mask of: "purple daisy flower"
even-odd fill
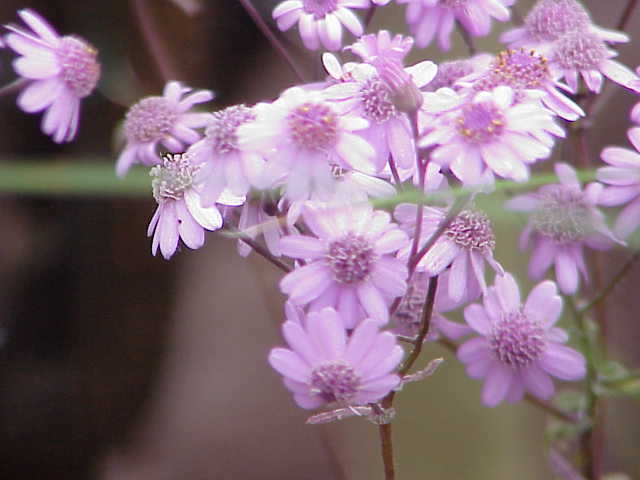
[[[406,286],[407,267],[393,255],[409,241],[407,235],[391,222],[389,213],[374,210],[369,204],[361,203],[346,206],[314,204],[308,203],[302,213],[306,225],[317,238],[300,235],[284,236],[279,244],[284,255],[305,260],[306,264],[286,275],[280,282],[281,289],[294,302],[301,305],[310,304],[312,311],[329,306],[334,307],[340,312],[347,328],[354,328],[362,318],[369,317],[381,325],[389,321],[388,307],[395,298],[404,294]]]
[[[318,312],[311,312],[304,321],[304,326],[294,321],[286,321],[281,330],[290,348],[273,348],[267,358],[272,367],[284,377],[284,385],[293,393],[295,402],[302,408],[313,409],[329,404],[336,404],[340,406],[361,405],[378,401],[399,385],[400,379],[393,371],[402,359],[404,352],[392,333],[379,331],[375,321],[365,319],[349,337],[338,312],[331,308],[326,308]]]
[[[452,90],[444,88],[434,93],[425,93],[424,112],[434,114],[433,123],[425,126],[429,129],[419,143],[421,147],[436,146],[430,158],[440,165],[449,167],[453,174],[467,186],[493,182],[495,175],[517,181],[526,181],[529,177],[528,165],[538,160],[548,158],[554,141],[550,134],[561,137],[566,134],[554,121],[551,112],[536,102],[517,102],[515,92],[508,86],[499,86],[490,92],[480,92],[472,97],[457,97]]]
[[[237,130],[238,148],[244,151],[253,151],[265,156],[266,162],[261,187],[268,188],[285,181],[285,196],[290,200],[306,200],[316,191],[332,191],[335,187],[331,169],[332,165],[371,173],[375,172],[374,160],[375,152],[372,146],[353,132],[367,128],[369,124],[365,119],[344,114],[336,102],[327,101],[322,92],[308,91],[295,87],[287,90],[273,104],[259,104],[254,107],[256,121],[241,125]]]
[[[81,100],[91,94],[99,80],[101,69],[97,59],[97,50],[83,39],[75,36],[60,36],[52,26],[33,10],[25,9],[17,13],[32,31],[27,31],[12,25],[5,26],[11,32],[5,38],[7,45],[21,56],[13,62],[15,72],[30,81],[19,96],[17,101],[19,108],[28,113],[34,113],[46,110],[41,126],[43,132],[51,136],[56,143],[72,141],[76,134],[79,120]]]
[[[603,150],[601,156],[602,160],[612,166],[601,167],[597,171],[597,179],[610,186],[603,190],[598,200],[599,204],[607,206],[618,206],[627,204],[618,217],[614,227],[615,234],[621,238],[626,238],[640,226],[640,152],[640,131],[640,127],[635,127],[628,130],[627,136],[637,152],[618,147],[608,147]]]
[[[469,209],[461,212],[419,262],[415,269],[431,276],[441,275],[447,267],[451,267],[447,288],[449,297],[455,302],[461,301],[467,291],[484,291],[486,287],[484,268],[485,261],[490,264],[497,273],[503,274],[503,269],[493,256],[495,245],[495,238],[489,218],[480,211]],[[424,207],[420,243],[420,248],[427,242],[445,219],[447,213],[446,209],[434,207]],[[412,233],[415,229],[415,223],[418,206],[411,204],[402,204],[397,206],[394,212],[395,218],[400,221],[404,230]],[[399,251],[399,258],[407,260],[412,246],[408,246]]]
[[[588,12],[581,3],[575,0],[539,0],[527,15],[523,26],[507,31],[501,35],[500,40],[513,48],[520,47],[536,47],[544,49],[569,32],[578,31],[584,32],[588,31],[593,33],[602,40],[607,42],[620,43],[629,42],[629,37],[622,32],[600,28],[593,24]]]
[[[621,243],[608,228],[603,215],[596,206],[599,201],[603,186],[596,182],[591,183],[583,190],[574,169],[563,163],[556,163],[555,171],[561,183],[542,186],[537,193],[520,195],[510,199],[504,206],[511,210],[531,212],[528,224],[523,231],[520,238],[520,249],[526,250],[532,237],[534,245],[529,265],[529,276],[536,281],[542,278],[547,270],[554,264],[556,278],[562,293],[572,295],[579,289],[579,272],[587,281],[588,277],[583,256],[583,246],[598,250],[607,250],[617,243]]]
[[[483,301],[483,305],[475,304],[468,306],[464,312],[465,320],[480,336],[469,340],[459,347],[457,357],[466,367],[467,374],[474,379],[485,379],[482,395],[482,403],[493,408],[504,400],[512,403],[520,401],[526,391],[541,399],[547,399],[554,395],[555,388],[550,376],[567,381],[577,381],[584,377],[586,371],[584,355],[564,345],[569,335],[563,330],[554,326],[562,312],[562,300],[553,281],[544,281],[533,288],[523,307],[518,286],[510,273],[495,278],[495,287],[490,287]]]
[[[184,152],[188,146],[200,140],[200,134],[193,129],[205,127],[212,117],[210,113],[193,113],[189,111],[194,105],[210,101],[214,98],[213,93],[207,90],[201,90],[190,94],[183,98],[191,89],[183,86],[177,81],[168,82],[163,91],[163,96],[152,96],[144,98],[132,106],[127,112],[124,124],[124,131],[126,138],[126,144],[124,149],[117,160],[116,171],[119,176],[124,176],[133,163],[141,163],[149,166],[159,164],[159,158],[157,148],[160,142],[169,152],[176,153]]]
[[[397,0],[401,4],[407,4],[406,20],[409,25],[419,47],[427,47],[437,35],[439,47],[443,50],[449,50],[451,46],[450,36],[454,28],[456,21],[460,22],[469,33],[474,36],[485,36],[490,32],[492,18],[502,21],[507,21],[511,18],[508,7],[514,4],[516,0]]]
[[[363,28],[359,18],[349,9],[354,8],[367,8],[371,6],[369,0],[287,0],[277,5],[272,14],[281,31],[286,31],[298,22],[301,39],[308,50],[317,50],[321,44],[327,49],[333,51],[340,49],[342,42],[342,26],[346,27],[356,38],[363,34]]]
[[[150,222],[147,232],[148,236],[153,236],[152,247],[152,254],[156,255],[158,247],[165,259],[169,259],[176,251],[180,238],[186,246],[192,249],[199,249],[204,243],[204,229],[213,231],[222,227],[223,221],[222,216],[218,209],[214,206],[206,208],[202,207],[200,196],[196,188],[197,176],[200,166],[193,163],[187,154],[168,154],[163,156],[160,164],[155,166],[151,170],[153,194],[158,206]],[[226,195],[218,201],[228,205],[241,205],[244,199]]]
[[[252,185],[259,183],[264,161],[261,156],[253,152],[244,152],[238,148],[237,130],[239,126],[255,120],[255,115],[251,109],[243,105],[236,105],[214,113],[206,127],[204,137],[192,145],[187,152],[192,158],[193,162],[203,164],[202,176],[206,178],[203,184],[201,192],[203,206],[213,205],[225,189],[238,196],[246,195]]]

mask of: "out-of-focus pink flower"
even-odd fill
[[[617,236],[623,239],[627,237],[640,226],[640,153],[640,127],[630,128],[627,134],[630,141],[636,150],[636,153],[626,148],[614,147],[607,147],[602,152],[601,157],[609,166],[599,168],[597,172],[597,179],[606,184],[611,185],[603,190],[598,200],[599,204],[607,206],[615,206],[626,205],[616,220],[614,231]]]
[[[246,195],[252,185],[256,185],[259,181],[263,168],[264,160],[258,153],[241,151],[238,146],[237,131],[239,126],[255,120],[255,116],[251,108],[241,105],[236,105],[214,113],[206,127],[204,137],[192,145],[187,152],[195,163],[202,163],[202,174],[205,178],[201,193],[204,206],[213,205],[225,189],[238,196]]]
[[[483,53],[467,59],[462,59],[442,62],[438,64],[438,71],[433,80],[421,89],[425,91],[432,92],[444,87],[459,91],[460,86],[456,85],[459,80],[472,74],[479,74],[486,71],[493,60],[493,56],[489,54]]]
[[[464,210],[456,218],[424,256],[417,265],[416,270],[425,272],[430,276],[440,275],[446,268],[451,267],[447,288],[448,294],[453,301],[458,302],[466,295],[467,290],[484,291],[486,287],[484,268],[485,261],[489,263],[497,273],[502,274],[503,269],[493,256],[495,245],[495,239],[490,221],[484,213],[476,210]],[[435,207],[424,207],[420,240],[418,245],[420,249],[428,241],[446,218],[446,209]],[[401,204],[396,207],[394,215],[406,232],[414,232],[418,206],[411,204]],[[410,245],[399,251],[399,258],[407,259],[410,253]]]
[[[259,104],[254,107],[256,121],[242,125],[237,129],[238,146],[241,150],[259,153],[267,159],[261,187],[270,188],[277,184],[285,183],[285,196],[291,201],[308,199],[314,192],[335,190],[335,184],[331,169],[334,164],[347,169],[353,169],[375,174],[374,158],[375,152],[372,146],[354,132],[367,128],[369,122],[362,118],[343,113],[343,109],[335,102],[327,101],[322,92],[304,90],[295,86],[284,92],[280,98],[271,104]]]
[[[485,379],[481,402],[493,408],[504,400],[511,403],[520,401],[526,391],[541,399],[549,399],[554,393],[555,389],[551,376],[567,381],[580,380],[586,374],[585,360],[582,354],[564,345],[568,338],[566,331],[554,326],[562,311],[562,301],[553,282],[545,281],[533,288],[523,307],[518,286],[510,273],[495,278],[495,287],[490,287],[483,300],[483,305],[475,304],[469,306],[464,310],[465,321],[480,335],[460,345],[457,353],[458,359],[466,365],[467,374],[474,379]]]
[[[529,177],[528,165],[549,156],[554,142],[552,135],[563,137],[565,132],[554,121],[551,112],[535,101],[517,103],[514,91],[508,86],[499,86],[490,92],[480,92],[472,97],[458,97],[452,90],[444,88],[432,93],[425,93],[424,112],[433,115],[431,125],[423,125],[428,130],[418,145],[422,147],[436,146],[431,157],[433,161],[451,170],[455,176],[468,186],[493,183],[494,175],[518,181],[526,181]]]
[[[526,250],[532,237],[534,245],[529,265],[529,275],[534,280],[540,280],[552,264],[555,265],[555,273],[558,284],[562,292],[569,295],[573,294],[579,289],[579,273],[587,280],[588,276],[583,256],[583,246],[599,250],[610,249],[616,242],[621,244],[607,226],[603,215],[596,206],[599,201],[603,186],[596,182],[591,183],[583,190],[575,171],[567,164],[557,163],[554,168],[561,183],[545,185],[535,193],[516,196],[508,201],[504,207],[511,210],[531,212],[528,224],[523,231],[520,238],[520,249]]]
[[[124,176],[134,163],[141,163],[148,166],[159,164],[158,144],[162,144],[169,152],[176,153],[184,152],[188,146],[200,140],[201,135],[193,129],[204,127],[212,118],[212,114],[188,112],[194,105],[210,101],[214,98],[213,93],[207,90],[200,90],[183,97],[192,89],[182,86],[179,82],[173,81],[166,84],[162,96],[156,96],[146,97],[130,107],[126,115],[124,126],[124,131],[126,138],[126,144],[117,161],[116,171],[119,176]]]
[[[353,44],[344,48],[351,51],[362,59],[363,62],[375,65],[379,65],[387,61],[390,61],[402,64],[405,58],[413,46],[414,42],[413,38],[397,34],[391,37],[390,31],[382,30],[375,34],[364,35]]]
[[[450,36],[457,20],[472,36],[484,36],[488,34],[491,28],[492,18],[502,21],[507,21],[511,18],[508,7],[514,4],[516,0],[397,0],[401,4],[407,4],[406,19],[419,47],[427,47],[437,35],[439,47],[443,50],[449,50],[451,46]]]
[[[153,236],[152,247],[152,255],[156,254],[159,247],[163,256],[168,259],[174,254],[180,238],[187,247],[198,250],[204,244],[205,236],[205,230],[216,230],[222,227],[223,221],[222,216],[216,206],[205,208],[201,206],[201,200],[197,188],[197,176],[200,166],[192,162],[188,155],[178,154],[168,154],[163,156],[160,164],[155,166],[151,170],[153,194],[158,206],[150,222],[147,232],[148,236]],[[240,205],[245,199],[226,195],[219,202],[229,205]]]
[[[408,237],[395,224],[391,223],[389,213],[374,210],[367,202],[350,205],[326,205],[309,203],[305,207],[302,214],[306,225],[316,237],[293,235],[282,238],[280,245],[283,255],[304,260],[305,264],[285,276],[280,283],[281,290],[290,296],[291,301],[301,305],[309,304],[312,311],[329,306],[336,308],[343,318],[347,328],[354,328],[364,317],[370,317],[382,326],[389,320],[388,307],[395,298],[404,294],[406,286],[407,267],[393,255],[408,242]]]
[[[269,364],[284,377],[284,385],[293,393],[295,402],[302,408],[313,409],[329,404],[336,404],[341,406],[360,405],[375,402],[399,385],[400,379],[393,371],[401,361],[404,353],[393,334],[379,331],[375,321],[365,319],[349,337],[340,316],[333,308],[327,308],[310,313],[303,322],[286,321],[281,330],[290,348],[273,348],[269,355]]]
[[[327,49],[333,51],[340,49],[342,42],[342,26],[346,27],[356,38],[363,34],[363,28],[359,19],[350,9],[355,8],[366,8],[370,6],[369,0],[287,0],[280,3],[273,11],[273,17],[276,21],[280,30],[285,31],[297,23],[299,28],[301,38],[306,48],[316,50],[322,45]]]
[[[41,127],[44,133],[51,136],[56,143],[72,141],[76,134],[79,120],[81,100],[91,94],[99,80],[101,69],[97,59],[97,50],[81,38],[74,36],[60,36],[52,26],[33,10],[25,9],[17,12],[30,29],[30,31],[11,25],[5,27],[12,32],[5,37],[7,45],[21,56],[12,63],[17,74],[30,81],[18,97],[18,106],[25,112],[34,113],[46,110]]]
[[[581,32],[591,32],[603,41],[617,43],[629,42],[629,37],[622,32],[604,29],[593,24],[588,12],[581,3],[575,0],[539,0],[527,15],[523,26],[507,31],[501,35],[500,40],[513,48],[522,47],[533,47],[540,51],[545,52],[549,45],[558,40],[567,33],[576,31]]]

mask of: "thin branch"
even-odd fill
[[[392,423],[386,423],[378,426],[381,448],[382,457],[384,466],[385,480],[395,480],[395,471],[394,456],[392,436]]]
[[[638,4],[638,0],[629,0],[624,11],[623,12],[616,26],[616,30],[624,31],[626,28],[631,18],[634,11]]]
[[[370,25],[372,21],[377,9],[377,5],[372,5],[367,12],[367,13],[364,24],[364,30],[366,31],[367,29]]]
[[[238,0],[252,19],[256,25],[272,46],[285,61],[300,82],[305,82],[305,76],[302,70],[298,66],[284,45],[264,20],[260,14],[252,4],[251,0]]]
[[[21,89],[29,83],[29,80],[21,77],[10,83],[0,88],[0,97],[11,95]]]
[[[471,35],[457,19],[456,21],[456,25],[459,32],[463,40],[467,47],[470,56],[474,56],[477,52],[477,51],[473,37]]]
[[[262,256],[268,261],[284,272],[287,273],[291,272],[291,267],[286,264],[269,252],[266,248],[244,233],[232,226],[226,226],[225,230],[229,232],[231,237],[234,237],[242,241],[251,247],[257,253]]]

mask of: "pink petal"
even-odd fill
[[[537,363],[548,373],[562,380],[571,381],[582,379],[586,373],[586,364],[584,356],[580,353],[570,348],[563,345],[553,344],[549,344],[548,348],[543,352]]]

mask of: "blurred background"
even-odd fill
[[[278,327],[283,317],[283,298],[276,289],[280,273],[254,254],[244,261],[236,252],[233,241],[211,233],[203,250],[179,252],[170,262],[150,255],[150,241],[144,234],[156,204],[146,192],[121,196],[0,193],[0,478],[92,479],[109,480],[239,479],[358,480],[383,478],[375,427],[362,419],[324,426],[305,426],[306,412],[298,409],[265,359],[270,348],[280,343]],[[80,132],[75,142],[59,147],[39,132],[39,116],[23,114],[15,105],[15,96],[0,97],[0,177],[5,163],[39,162],[71,171],[74,166],[101,164],[111,169],[117,156],[116,130],[129,105],[145,95],[158,95],[167,79],[178,79],[193,87],[213,89],[217,94],[215,108],[272,98],[296,80],[275,55],[236,0],[113,0],[109,2],[79,2],[75,0],[32,0],[28,5],[12,0],[0,2],[0,23],[17,22],[16,10],[29,6],[42,14],[63,34],[76,33],[97,46],[104,73],[98,91],[83,102]],[[527,403],[488,409],[480,405],[480,384],[466,377],[458,362],[438,346],[428,345],[423,362],[441,355],[447,360],[433,377],[409,388],[398,397],[394,435],[400,479],[553,479],[547,460],[544,416]],[[605,470],[640,478],[640,410],[637,401],[611,399],[606,404]],[[640,325],[637,321],[639,270],[628,277],[609,298],[609,354],[633,367],[640,366]],[[627,114],[635,99],[631,94],[615,89],[589,138],[595,162],[601,147],[610,144],[626,145]],[[527,259],[516,251],[517,227],[497,218],[498,257],[508,269],[524,275]],[[612,28],[626,4],[626,0],[585,1],[598,25]],[[406,34],[404,6],[392,5],[378,10],[372,26]],[[464,44],[456,35],[454,51],[445,55],[434,48],[412,53],[413,61],[428,58],[437,61],[465,56]],[[297,30],[286,35],[302,63],[312,72],[319,56],[299,51]],[[15,79],[7,51],[0,51],[0,86]],[[640,63],[640,49],[632,46],[620,47],[621,60],[632,68]],[[629,254],[621,250],[607,256],[605,275],[610,277]],[[158,35],[163,65],[159,67],[147,42],[149,30]],[[500,48],[494,36],[477,41],[481,49],[495,53]],[[267,19],[277,0],[254,0]],[[627,30],[632,33],[640,29],[640,12],[636,12]],[[520,0],[516,10],[524,16],[532,2]],[[495,35],[512,25],[496,24]]]

